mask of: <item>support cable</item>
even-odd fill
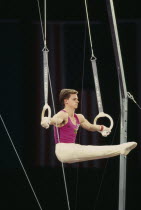
[[[41,210],[43,210],[41,206],[40,202],[37,196],[33,187],[26,171],[19,155],[16,148],[10,135],[6,125],[1,115],[0,114],[0,118],[7,134],[13,148],[15,152],[20,164],[22,168],[26,178],[29,184],[34,196],[37,203],[40,209]]]
[[[44,90],[45,106],[43,107],[42,116],[43,117],[47,108],[49,112],[48,106],[49,108],[48,101],[48,80],[49,80],[51,92],[51,94],[53,106],[54,116],[56,113],[54,101],[54,98],[53,93],[51,79],[48,63],[48,53],[49,51],[47,47],[46,36],[46,21],[47,17],[46,10],[46,0],[44,0],[44,30],[43,34],[44,46],[43,50],[44,72]],[[70,210],[70,205],[68,192],[65,173],[64,166],[64,165],[65,164],[61,163],[63,175],[64,182],[66,195],[67,200],[68,210]],[[38,4],[38,8],[40,17],[40,22],[42,29],[43,27],[43,25],[41,17],[40,7],[39,0],[37,0]],[[56,127],[58,142],[60,142],[58,128],[57,129],[57,124],[56,122]],[[51,118],[51,113],[49,117]]]

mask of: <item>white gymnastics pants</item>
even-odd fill
[[[57,157],[60,162],[67,163],[72,163],[85,161],[90,160],[100,159],[112,157],[117,156],[121,154],[123,155],[127,155],[131,150],[137,146],[137,143],[135,142],[127,142],[129,143],[124,143],[119,145],[101,146],[96,146],[88,145],[88,146],[72,143],[60,143],[56,144],[55,152]]]

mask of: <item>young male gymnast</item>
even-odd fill
[[[64,163],[72,163],[85,161],[112,157],[120,155],[128,155],[129,152],[137,146],[137,142],[130,142],[117,145],[104,146],[86,145],[88,146],[84,145],[77,144],[75,143],[77,132],[80,126],[85,129],[89,131],[95,132],[96,131],[102,134],[102,132],[106,132],[106,135],[109,135],[111,131],[109,128],[103,125],[96,125],[92,124],[81,114],[76,114],[75,111],[78,107],[79,102],[78,97],[78,93],[76,90],[70,89],[62,89],[60,93],[59,98],[61,103],[65,107],[51,118],[47,117],[42,117],[41,122],[42,127],[47,128],[50,126],[48,125],[54,125],[54,136],[56,145],[55,152],[58,159],[60,161]]]

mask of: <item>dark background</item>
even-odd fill
[[[44,104],[42,56],[43,42],[39,17],[37,0],[21,1],[13,0],[15,1],[0,1],[0,67],[1,71],[0,78],[0,112],[14,144],[32,183],[43,209],[67,209],[67,205],[64,187],[63,177],[61,169],[61,165],[55,156],[54,151],[53,127],[45,131],[40,125],[40,117],[42,108]],[[47,43],[49,50],[49,65],[52,83],[56,112],[61,109],[58,99],[58,94],[62,88],[71,88],[79,90],[80,104],[78,112],[82,112],[91,123],[97,114],[97,104],[95,96],[95,91],[90,61],[91,54],[86,21],[84,1],[63,1],[52,0],[47,2]],[[106,7],[106,1],[89,0],[88,5],[91,24],[94,51],[97,61],[101,92],[103,101],[104,111],[110,114],[114,120],[114,127],[111,135],[107,138],[102,138],[99,134],[87,132],[83,130],[79,130],[77,141],[84,145],[91,144],[102,145],[119,144],[119,118],[120,114],[119,103],[118,81],[112,42]],[[65,169],[71,208],[76,210],[85,209],[94,209],[99,210],[101,209],[118,210],[118,181],[119,157],[106,160],[91,161],[78,164],[65,165]],[[141,61],[140,57],[141,51],[141,17],[139,1],[114,0],[117,19],[127,90],[133,94],[136,101],[141,104],[140,84],[141,80]],[[0,209],[4,210],[15,209],[39,209],[25,177],[20,164],[7,134],[1,120],[0,125],[0,190],[1,196]],[[140,202],[141,184],[140,180],[141,170],[141,162],[140,139],[141,135],[140,126],[141,113],[139,108],[131,101],[129,101],[128,120],[128,141],[137,141],[138,147],[130,153],[127,159],[127,197],[126,208],[129,210],[140,208]],[[42,20],[43,18],[43,1],[40,1]],[[52,109],[51,95],[49,92],[49,103]],[[102,182],[103,173],[104,177]]]

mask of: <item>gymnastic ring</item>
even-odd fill
[[[110,121],[110,127],[108,128],[112,129],[114,124],[113,120],[111,116],[103,112],[101,112],[95,117],[94,121],[94,125],[97,125],[97,120],[102,117],[107,117]]]
[[[50,120],[51,118],[51,109],[49,105],[47,104],[46,103],[43,107],[42,114],[41,115],[41,119],[46,116],[45,115],[46,110],[48,110],[48,116],[47,116]]]

